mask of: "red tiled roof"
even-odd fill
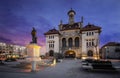
[[[101,27],[92,25],[90,24],[87,25],[80,30],[82,31],[86,31],[95,30],[99,30],[100,33],[101,31]]]
[[[107,46],[120,46],[120,43],[118,42],[109,42],[107,43],[100,48],[103,48]]]
[[[60,34],[59,31],[54,28],[54,29],[49,30],[48,32],[44,33],[44,35],[56,34]]]
[[[120,43],[118,42],[108,42],[108,43],[103,46],[120,46]]]
[[[61,31],[62,30],[70,30],[73,29],[71,30],[76,29],[80,29],[79,24],[77,23],[73,23],[75,24],[63,24]]]

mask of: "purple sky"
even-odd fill
[[[45,38],[43,34],[44,33],[50,29],[55,28],[53,27],[58,28],[59,21],[63,19],[63,23],[68,23],[68,18],[67,13],[72,7],[76,12],[75,21],[78,22],[81,20],[81,16],[85,17],[84,18],[84,26],[89,23],[102,27],[102,32],[100,37],[101,39],[101,45],[102,45],[110,41],[115,41],[120,42],[120,0],[0,0],[0,41],[8,42],[10,43],[26,45],[27,44],[31,41],[31,35],[30,33],[32,29],[32,27],[35,27],[37,31],[37,33],[39,45],[44,46],[45,44]]]

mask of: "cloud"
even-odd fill
[[[119,24],[120,16],[120,9],[119,11],[120,4],[119,6],[120,1],[118,0],[103,0],[105,1],[97,0],[92,1],[84,0],[42,0],[0,0],[0,36],[2,40],[7,39],[17,44],[28,44],[31,40],[31,36],[30,32],[31,32],[33,26],[35,27],[37,31],[38,41],[39,45],[44,46],[45,44],[45,38],[43,34],[49,30],[50,29],[56,27],[58,28],[59,20],[63,19],[63,23],[68,23],[68,18],[67,13],[70,9],[72,7],[76,12],[75,20],[76,18],[77,20],[75,21],[80,21],[80,16],[85,16],[84,23],[88,23],[89,22],[96,25],[101,26],[102,26],[101,40],[102,44],[106,43],[108,41],[119,41],[120,39],[119,35],[120,33],[119,28],[120,30],[120,22]]]
[[[108,33],[110,34],[105,34],[105,33],[100,36],[100,38],[101,46],[108,42],[120,42],[120,33],[112,32]]]
[[[13,43],[11,39],[6,39],[8,38],[2,37],[0,35],[0,42],[11,43]]]
[[[34,12],[29,11],[33,9],[37,6],[31,6],[30,4],[34,3],[34,0],[33,2],[29,1],[29,4],[26,3],[28,2],[23,0],[16,2],[16,0],[10,1],[6,1],[6,0],[2,2],[3,4],[0,3],[1,4],[0,7],[1,5],[0,12],[0,37],[3,37],[0,39],[7,41],[9,44],[9,40],[11,40],[10,42],[12,41],[13,43],[18,44],[26,45],[27,44],[31,41],[31,33],[30,35],[33,26],[34,27],[35,27],[37,31],[38,40],[39,44],[43,46],[45,41],[43,37],[44,37],[43,33],[47,31],[47,30],[51,28],[50,22],[45,18],[42,16],[38,14],[41,12],[38,12],[37,8],[41,9],[39,8],[41,7],[37,7],[36,12],[32,11]],[[32,8],[27,10],[27,12],[31,12],[30,13],[26,14],[25,15],[26,11],[23,11],[25,10],[23,9],[28,7],[32,7]],[[35,1],[35,2],[37,5],[40,4]],[[5,39],[9,39],[8,41]],[[24,3],[21,3],[22,2]],[[28,5],[25,5],[26,4]]]

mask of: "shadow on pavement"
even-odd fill
[[[95,69],[89,70],[80,68],[80,72],[81,71],[88,73],[94,73],[107,74],[120,74],[120,71],[115,70],[103,69]]]

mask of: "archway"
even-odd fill
[[[49,56],[54,56],[54,51],[52,50],[49,51]]]
[[[87,54],[88,56],[92,57],[93,55],[93,51],[89,50]]]
[[[70,50],[68,51],[66,51],[65,54],[65,58],[75,58],[75,52]]]

